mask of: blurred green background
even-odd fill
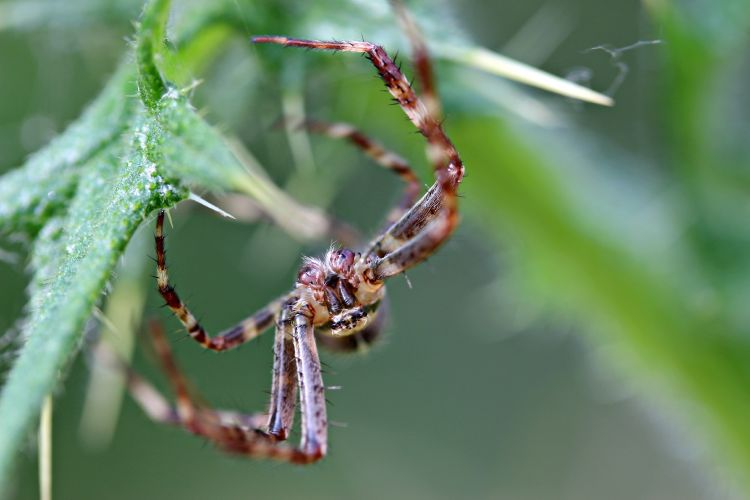
[[[749,433],[750,373],[747,339],[748,259],[748,95],[747,6],[745,2],[529,1],[455,0],[425,14],[414,6],[430,44],[453,40],[439,36],[442,29],[546,70],[606,90],[628,65],[613,108],[596,107],[512,85],[454,62],[439,61],[437,75],[446,108],[446,127],[466,160],[462,224],[452,239],[424,265],[389,283],[392,316],[384,341],[364,357],[324,354],[326,384],[343,387],[329,393],[330,457],[305,469],[226,456],[187,433],[153,424],[127,397],[112,443],[94,451],[81,438],[80,424],[90,371],[86,354],[79,355],[56,399],[54,411],[54,499],[207,498],[659,498],[735,498],[745,482],[749,443],[732,443]],[[251,34],[279,33],[302,37],[357,38],[402,45],[390,15],[380,3],[340,2],[237,2],[227,3],[241,28],[201,72],[192,101],[222,131],[243,140],[274,180],[303,202],[322,206],[371,235],[401,191],[399,183],[346,145],[313,136],[314,165],[301,165],[290,151],[287,135],[271,126],[282,113],[282,99],[300,98],[311,117],[352,122],[411,160],[427,183],[430,175],[420,140],[383,93],[371,67],[357,57],[248,46]],[[109,2],[0,2],[0,170],[10,170],[64,129],[101,90],[127,48],[141,5],[137,0]],[[269,223],[230,222],[188,201],[172,212],[176,227],[169,230],[171,273],[184,297],[212,332],[227,326],[289,288],[302,255],[322,253],[331,241],[300,244]],[[173,334],[175,352],[197,386],[215,405],[251,411],[266,405],[272,359],[272,334],[232,352],[214,356],[179,338],[176,321],[164,311],[149,279],[136,277],[149,292],[144,316],[160,318]],[[26,303],[26,245],[8,234],[0,248],[18,261],[0,263],[0,332],[13,328]],[[36,454],[30,438],[15,477],[15,499],[38,498]],[[118,275],[150,263],[150,227],[143,226]],[[619,59],[588,49],[604,44],[620,47],[655,38],[665,42],[622,53]],[[162,381],[142,338],[133,364],[151,379]],[[189,10],[177,0],[176,17]],[[2,350],[7,365],[14,347]],[[92,321],[86,345],[96,336]]]

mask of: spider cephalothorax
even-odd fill
[[[158,214],[156,228],[157,282],[160,294],[192,338],[205,348],[217,351],[228,350],[251,340],[275,325],[274,358],[270,405],[267,412],[249,415],[207,407],[191,394],[160,330],[154,332],[155,346],[177,395],[177,404],[173,407],[151,386],[130,370],[128,380],[131,393],[151,417],[159,421],[180,425],[229,451],[254,457],[308,463],[321,459],[327,452],[327,422],[325,398],[317,343],[338,351],[359,350],[377,337],[383,322],[383,311],[386,305],[384,281],[425,260],[450,236],[458,223],[457,190],[465,171],[456,149],[443,130],[440,107],[425,46],[414,23],[397,1],[393,3],[410,39],[422,95],[418,97],[407,80],[382,47],[363,41],[350,42],[301,40],[275,36],[253,38],[254,42],[315,49],[363,53],[375,67],[391,95],[426,140],[428,157],[433,165],[436,181],[420,199],[421,183],[407,163],[349,125],[308,122],[302,124],[311,131],[349,140],[378,163],[401,177],[407,184],[402,200],[389,214],[386,229],[361,250],[330,249],[323,259],[306,258],[298,273],[294,289],[233,327],[212,337],[207,333],[170,285],[167,270],[163,236],[164,211]],[[293,424],[298,399],[301,412],[301,443],[296,447],[285,443]]]
[[[321,327],[320,331],[335,337],[352,335],[366,328],[374,319],[379,304],[385,292],[384,282],[374,282],[366,276],[369,272],[370,266],[363,260],[361,254],[348,249],[331,249],[322,260],[307,258],[298,275],[296,286],[302,303],[309,304],[312,309],[314,326]]]

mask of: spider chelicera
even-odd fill
[[[410,39],[422,97],[418,97],[399,68],[380,46],[364,41],[343,42],[302,40],[276,36],[256,36],[252,42],[322,50],[363,53],[375,67],[393,98],[427,141],[427,152],[437,180],[420,199],[421,187],[417,177],[404,160],[385,150],[352,127],[342,124],[306,123],[307,128],[335,137],[348,139],[380,164],[398,174],[407,184],[403,200],[389,213],[387,229],[362,250],[332,249],[321,259],[305,258],[293,290],[233,327],[212,337],[207,333],[169,283],[164,246],[164,211],[158,214],[155,233],[158,288],[167,305],[181,322],[191,337],[206,349],[223,352],[251,340],[275,325],[274,357],[271,401],[267,412],[249,415],[209,408],[192,396],[172,356],[164,334],[155,327],[153,337],[157,352],[176,394],[176,405],[170,405],[150,384],[128,369],[128,385],[135,399],[154,420],[181,426],[209,440],[223,450],[256,458],[266,458],[303,464],[315,462],[327,453],[327,428],[326,403],[316,340],[327,347],[342,351],[353,350],[370,343],[378,335],[386,280],[425,260],[451,235],[457,224],[457,188],[464,174],[463,162],[441,126],[441,112],[426,48],[415,25],[403,8],[396,4],[397,13]],[[301,441],[297,447],[286,443],[294,418],[298,392],[301,412]]]

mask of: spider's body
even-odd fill
[[[378,163],[400,176],[406,183],[405,193],[400,203],[389,213],[387,229],[359,252],[347,249],[331,249],[321,260],[306,258],[298,273],[294,289],[230,329],[212,337],[206,332],[170,285],[167,271],[163,232],[164,212],[159,213],[156,226],[157,282],[160,294],[192,338],[209,350],[224,351],[251,340],[275,324],[273,377],[269,410],[261,414],[247,415],[208,408],[192,396],[172,357],[166,340],[159,330],[154,333],[155,344],[177,396],[177,404],[173,407],[140,377],[129,371],[129,387],[134,396],[152,418],[181,426],[210,440],[225,450],[254,457],[308,463],[317,461],[327,452],[327,415],[317,343],[338,351],[356,350],[376,339],[381,326],[385,304],[385,280],[425,260],[450,236],[458,223],[457,190],[464,173],[463,162],[441,126],[440,108],[425,47],[415,25],[398,2],[393,2],[410,38],[423,97],[418,97],[398,67],[381,47],[367,42],[326,42],[276,37],[254,37],[254,42],[315,49],[363,53],[372,62],[393,98],[427,141],[427,154],[433,165],[436,181],[420,199],[421,183],[404,159],[386,151],[348,124],[304,123],[309,130],[351,141]],[[301,442],[297,447],[284,443],[293,424],[298,392],[301,415]]]
[[[298,303],[308,304],[313,314],[313,326],[320,327],[333,337],[341,337],[359,332],[369,325],[385,292],[384,282],[373,282],[368,276],[369,264],[360,254],[348,249],[331,249],[322,260],[308,258],[298,273],[296,287]]]

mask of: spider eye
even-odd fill
[[[298,273],[297,282],[303,285],[312,285],[321,284],[324,280],[324,272],[320,265],[316,263],[308,263],[303,266]]]
[[[345,274],[350,270],[356,257],[355,253],[348,249],[339,249],[330,253],[328,257],[328,263],[330,268],[335,272]]]

